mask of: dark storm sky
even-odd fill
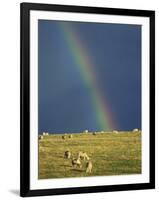
[[[92,23],[64,22],[69,24],[78,36],[90,58],[94,68],[100,89],[104,98],[109,102],[109,108],[116,121],[114,129],[123,130],[131,130],[135,128],[141,128],[141,26],[137,25],[107,24]],[[86,129],[91,130],[101,130],[96,119],[96,114],[90,101],[89,89],[79,75],[75,61],[66,41],[65,35],[62,31],[59,25],[60,22],[43,20],[40,20],[38,26],[38,44],[39,60],[38,69],[39,86],[38,90],[39,94],[38,102],[39,106],[39,132],[47,131],[52,133],[75,132],[80,132]]]

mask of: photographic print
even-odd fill
[[[54,178],[109,175],[136,174],[141,173],[141,137],[142,133],[141,128],[141,26],[137,25],[79,22],[74,22],[46,20],[39,20],[38,25],[38,87],[38,108],[39,112],[38,116],[39,144],[39,178]]]
[[[155,16],[154,11],[148,11],[108,8],[102,8],[75,6],[22,3],[21,8],[21,196],[27,196],[97,192],[121,190],[146,189],[155,188],[155,146],[155,117],[154,113],[155,109],[154,95],[155,75],[154,67],[155,63],[154,51],[155,47]]]

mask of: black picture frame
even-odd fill
[[[20,147],[20,196],[25,197],[31,196],[50,195],[70,194],[83,193],[107,192],[110,191],[136,190],[143,189],[151,189],[155,188],[155,11],[143,10],[119,9],[114,8],[92,7],[77,6],[65,5],[59,5],[27,3],[21,3],[20,8],[20,12],[21,14],[20,19],[21,31],[20,29],[21,39],[21,53],[20,57],[21,73],[20,91],[21,95],[20,98],[21,103],[20,110],[21,110],[20,117],[20,130],[21,134]],[[30,50],[30,10],[56,11],[67,12],[88,13],[113,15],[122,16],[129,16],[148,17],[150,20],[150,38],[149,36],[150,44],[150,76],[149,74],[150,82],[150,120],[149,118],[150,126],[150,139],[149,143],[150,147],[150,161],[149,165],[150,169],[150,179],[149,183],[124,184],[118,185],[107,185],[97,186],[79,187],[69,188],[47,189],[31,190],[30,187],[30,133],[29,129],[30,125],[30,54],[29,56]]]

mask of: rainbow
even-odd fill
[[[92,62],[90,61],[92,60],[84,45],[80,39],[79,35],[76,33],[72,26],[68,23],[63,22],[59,22],[59,26],[61,30],[65,40],[76,64],[78,66],[78,70],[85,83],[90,89],[90,99],[92,102],[93,107],[98,125],[99,129],[105,131],[112,130],[116,128],[116,124],[111,112],[109,108],[110,108],[109,104],[103,96],[101,91],[98,85],[96,74],[94,70],[95,68]]]

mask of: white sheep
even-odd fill
[[[117,130],[113,130],[113,133],[118,134],[118,131]]]
[[[71,158],[71,152],[69,151],[65,151],[64,156],[64,158],[69,159]]]
[[[86,173],[91,173],[92,172],[92,168],[93,166],[91,161],[89,161],[88,163],[87,161],[86,168]]]
[[[84,152],[80,151],[78,154],[78,158],[85,160],[89,160],[90,159],[86,152]]]
[[[39,140],[42,140],[43,138],[42,134],[41,136],[40,134],[38,137]]]
[[[62,135],[62,139],[65,140],[66,139],[66,135]]]
[[[72,160],[72,166],[75,167],[73,166],[77,167],[76,166],[80,168],[82,167],[82,165],[80,159],[80,158],[75,159],[74,157]]]

